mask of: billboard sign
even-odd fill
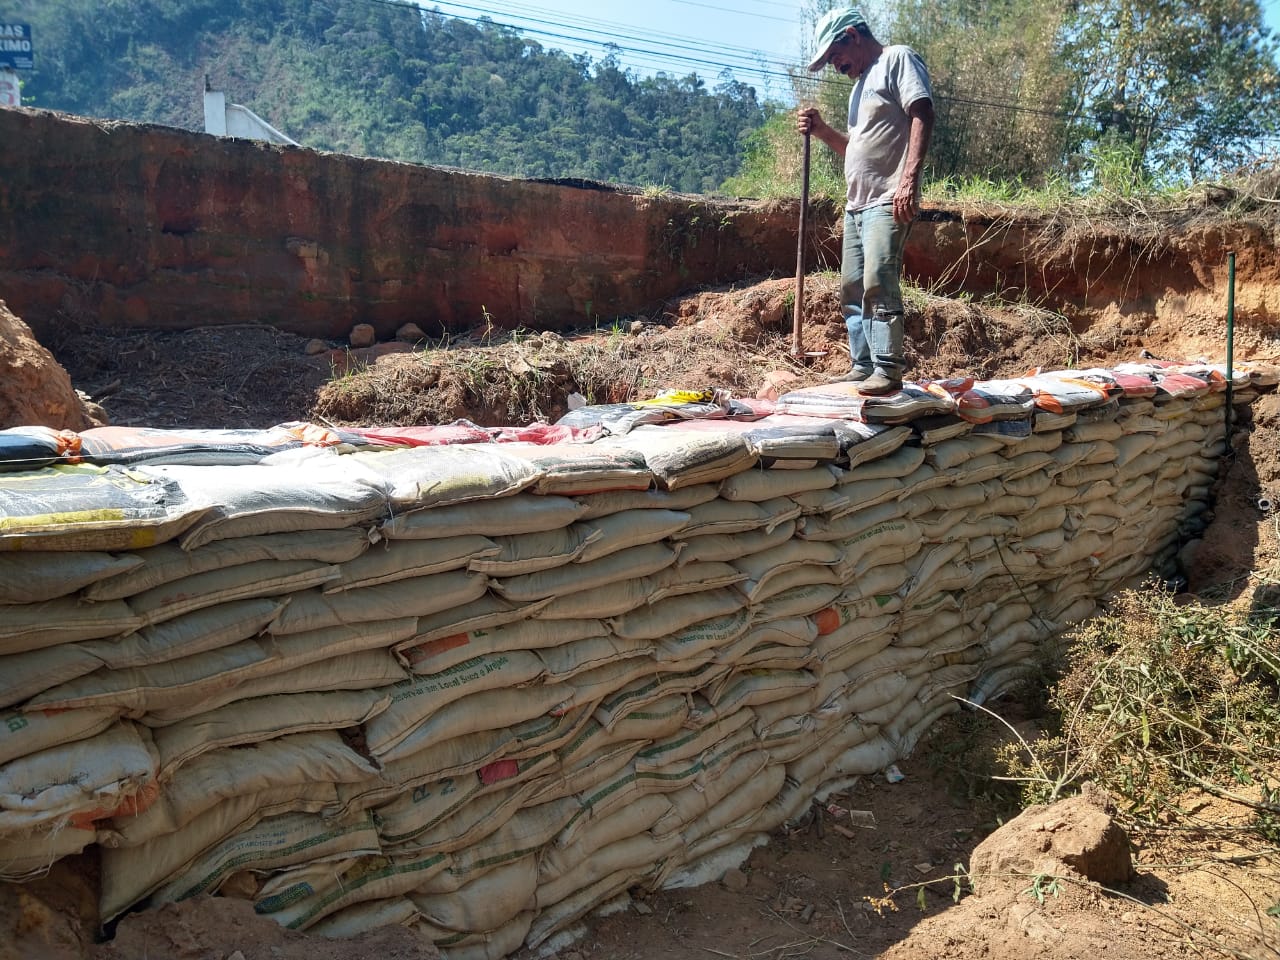
[[[33,70],[33,50],[30,26],[26,24],[12,24],[0,23],[0,70]]]

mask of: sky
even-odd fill
[[[791,91],[785,77],[785,69],[798,63],[802,55],[802,0],[521,0],[512,3],[505,0],[420,0],[424,7],[437,8],[447,16],[471,19],[482,17],[513,26],[530,39],[572,54],[583,53],[596,62],[607,56],[607,43],[617,44],[620,64],[646,76],[661,71],[680,77],[695,71],[711,88],[725,68],[732,68],[735,80],[755,86],[760,97],[788,99]]]

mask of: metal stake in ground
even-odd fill
[[[797,265],[793,317],[793,333],[791,355],[797,358],[825,356],[825,351],[804,352],[802,332],[805,285],[805,247],[807,236],[807,218],[809,195],[811,144],[811,134],[806,132],[803,139],[802,192],[799,215],[797,250]]]

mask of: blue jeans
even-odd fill
[[[901,380],[904,371],[903,314],[900,280],[903,249],[912,224],[895,222],[891,205],[885,205],[845,214],[842,256],[842,311],[848,332],[853,369],[867,373],[879,371],[892,379]]]

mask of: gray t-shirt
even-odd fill
[[[845,155],[844,173],[847,185],[847,210],[853,212],[891,202],[900,181],[906,158],[910,126],[909,107],[920,99],[933,99],[927,69],[918,54],[908,46],[897,45],[884,48],[881,55],[861,76],[852,90],[849,102],[848,127],[849,142]]]

